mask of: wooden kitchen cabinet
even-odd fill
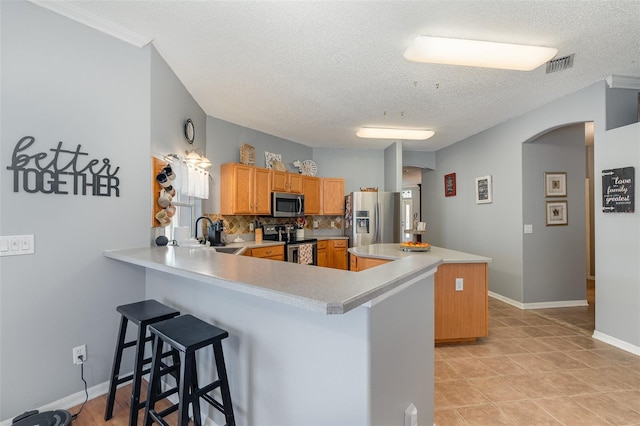
[[[350,270],[358,272],[361,271],[390,262],[392,260],[375,258],[359,257],[354,255],[350,255]]]
[[[258,214],[267,215],[271,213],[270,199],[271,187],[271,175],[270,170],[236,163],[221,164],[220,181],[220,186],[221,214],[225,215]]]
[[[272,190],[278,192],[303,193],[303,176],[299,174],[295,174],[281,171],[272,170]]]
[[[316,215],[321,214],[321,179],[316,177],[308,176],[302,176],[302,191],[305,201],[305,215]]]
[[[344,215],[344,178],[322,178],[322,215]]]
[[[435,317],[435,342],[463,341],[474,340],[478,337],[488,336],[488,263],[445,263],[438,266],[435,276],[435,297],[434,301]],[[463,278],[462,290],[456,291],[456,278]]]
[[[347,270],[348,268],[348,239],[336,239],[334,240],[328,240],[328,266],[333,268]]]
[[[317,266],[326,267],[328,267],[328,241],[326,240],[319,240],[317,246]]]
[[[273,246],[254,248],[251,249],[251,256],[256,257],[274,260],[284,261],[284,245],[276,245],[278,246]]]

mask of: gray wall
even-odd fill
[[[242,144],[246,143],[255,147],[256,155],[256,166],[265,168],[265,151],[282,154],[282,160],[288,171],[293,172],[299,171],[292,165],[293,161],[300,160],[313,159],[313,150],[309,147],[300,144],[244,127],[209,116],[206,120],[207,134],[206,144],[208,157],[212,162],[212,166],[209,170],[213,180],[210,186],[210,199],[204,203],[203,209],[205,213],[220,213],[220,195],[219,180],[221,164],[240,161],[240,148]],[[318,163],[318,176],[326,176],[322,163]]]
[[[437,171],[423,172],[423,219],[428,223],[426,240],[437,245],[487,256],[494,259],[489,268],[489,286],[491,291],[518,302],[524,302],[523,279],[523,247],[522,144],[552,129],[569,124],[590,121],[595,121],[596,137],[604,131],[605,82],[598,83],[555,101],[529,113],[501,124],[437,152]],[[493,204],[475,204],[475,177],[491,175],[493,179]],[[444,173],[457,173],[457,196],[444,198],[443,183]]]
[[[385,180],[384,191],[394,192],[397,191],[401,191],[402,187],[402,146],[401,142],[395,142],[384,150],[384,174]]]
[[[596,331],[634,346],[631,350],[640,356],[640,269],[637,264],[640,257],[640,223],[638,209],[638,176],[640,168],[640,123],[608,131],[601,140],[595,139],[595,195],[596,259]],[[630,166],[635,168],[635,213],[602,213],[602,183],[601,174],[602,170]]]
[[[72,347],[87,344],[86,379],[90,387],[107,380],[118,324],[115,306],[144,297],[144,274],[142,270],[103,258],[103,250],[147,245],[151,211],[145,201],[149,199],[150,175],[149,49],[136,48],[27,2],[1,2],[1,152],[0,231],[2,235],[35,234],[35,255],[0,257],[0,338],[1,354],[0,375],[0,419],[6,419],[83,390],[79,367],[72,364]],[[114,166],[119,166],[120,197],[112,197],[13,192],[13,174],[6,169],[17,141],[27,134],[37,138],[33,152],[46,152],[62,140],[64,148],[74,149],[79,143],[91,159],[109,158]]]
[[[376,187],[380,189],[384,188],[384,153],[382,150],[348,149],[335,149],[313,148],[313,159],[318,164],[319,174],[324,177],[344,177],[345,181],[345,194],[365,188]]]
[[[522,177],[523,223],[533,225],[533,233],[524,235],[523,248],[523,303],[586,300],[586,256],[585,167],[585,124],[578,124],[557,129],[543,135],[528,143],[523,144]],[[567,172],[567,196],[559,198],[546,198],[544,188],[544,172]],[[568,226],[546,226],[546,215],[545,201],[568,200]]]
[[[432,170],[436,169],[436,152],[425,152],[407,151],[403,151],[402,166],[414,166],[422,168],[426,168]]]
[[[206,115],[156,49],[151,45],[151,130],[152,154],[159,156],[175,153],[181,155],[185,155],[186,151],[199,148],[203,150],[208,156],[206,149]],[[195,139],[193,144],[189,144],[184,135],[184,122],[189,118],[193,121],[195,130]]]

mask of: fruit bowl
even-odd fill
[[[404,251],[429,251],[431,247],[432,246],[428,243],[418,242],[406,242],[400,244],[400,249]]]

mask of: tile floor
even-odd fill
[[[489,298],[489,337],[470,344],[440,345],[435,348],[435,422],[437,426],[467,425],[640,425],[640,357],[621,350],[591,338],[595,317],[592,297],[589,307],[564,308],[537,310],[521,310],[494,299]]]

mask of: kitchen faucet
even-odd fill
[[[213,227],[214,225],[213,221],[208,217],[204,216],[202,216],[198,218],[195,223],[195,238],[198,239],[197,237],[198,229],[198,224],[201,219],[205,219],[209,221],[210,225],[210,227]],[[203,235],[202,241],[201,242],[202,244],[206,244],[208,237]]]

